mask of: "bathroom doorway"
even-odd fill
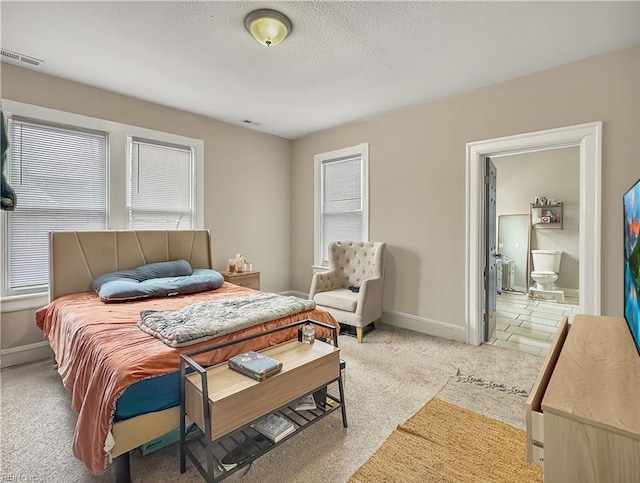
[[[497,171],[495,212],[498,230],[498,252],[503,280],[498,280],[498,293],[496,299],[495,328],[483,342],[493,345],[538,355],[545,355],[564,316],[573,317],[579,305],[579,275],[580,263],[579,240],[580,186],[580,150],[578,146],[552,148],[525,153],[507,154],[491,157]],[[536,265],[535,254],[540,250],[557,254],[561,266],[555,271],[557,278],[546,291],[532,279],[534,275],[547,272],[533,272],[545,268]],[[548,200],[546,206],[555,207],[558,215],[541,223],[537,200]]]
[[[467,188],[466,273],[465,282],[467,343],[478,345],[484,342],[484,326],[483,322],[485,293],[484,285],[485,259],[485,227],[487,223],[484,192],[485,176],[485,161],[487,157],[494,158],[511,154],[522,154],[558,148],[576,146],[579,150],[579,164],[580,212],[578,216],[579,224],[579,313],[599,315],[601,304],[601,217],[601,164],[602,122],[584,124],[467,143]]]

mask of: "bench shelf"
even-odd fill
[[[336,328],[314,321],[301,321],[265,332],[190,353],[181,355],[181,414],[180,465],[181,473],[185,473],[187,455],[207,482],[218,482],[248,465],[272,449],[338,409],[342,412],[343,427],[347,427],[342,374],[344,362],[340,360]],[[206,368],[197,363],[198,355],[277,331],[290,329],[310,323],[333,330],[333,344],[317,340],[311,345],[294,340],[266,349],[260,352],[284,363],[281,372],[260,382],[228,368],[227,362]],[[271,413],[276,413],[292,422],[296,430],[275,443],[253,429],[252,424]],[[317,404],[315,410],[295,411],[294,404],[299,398],[313,393]],[[339,396],[330,395],[325,388],[334,382],[338,385]],[[222,465],[221,460],[229,454],[238,465],[232,467]],[[195,444],[204,449],[204,465],[192,449]],[[186,432],[186,417],[195,422],[194,430]]]

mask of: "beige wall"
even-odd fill
[[[389,242],[384,310],[408,315],[416,320],[441,322],[464,327],[465,148],[467,142],[599,120],[603,121],[602,223],[602,266],[603,314],[620,315],[622,311],[621,234],[621,195],[640,174],[640,45],[382,116],[375,120],[345,126],[310,135],[293,142],[202,117],[1,63],[0,92],[3,98],[178,134],[205,140],[205,227],[212,230],[215,265],[223,268],[228,257],[241,250],[261,273],[263,290],[308,292],[312,272],[313,254],[313,154],[370,142],[370,187],[371,239]],[[33,324],[32,310],[2,314],[2,349],[41,341],[41,334]],[[239,174],[243,177],[242,188],[236,187]]]
[[[622,315],[621,195],[640,174],[640,45],[580,61],[387,115],[374,120],[323,131],[294,141],[293,147],[292,220],[292,283],[294,289],[303,292],[309,289],[313,256],[313,155],[363,142],[370,142],[370,239],[390,244],[384,300],[384,310],[408,314],[415,320],[442,322],[459,326],[465,325],[465,146],[468,142],[601,120],[603,124],[602,193],[602,306],[604,314]]]
[[[497,184],[496,207],[497,215],[522,214],[529,214],[530,204],[536,197],[540,196],[563,201],[563,225],[561,230],[542,225],[535,225],[531,231],[531,249],[563,250],[557,285],[562,288],[579,289],[579,207],[580,194],[579,179],[579,159],[580,153],[578,147],[569,147],[501,157],[493,159],[497,172]]]
[[[2,98],[205,140],[205,225],[212,233],[214,265],[219,268],[224,268],[229,257],[241,251],[261,274],[261,285],[264,290],[277,292],[289,289],[290,226],[291,142],[285,139],[154,104],[2,63],[0,91]],[[39,341],[42,337],[30,312],[2,313],[2,349]]]

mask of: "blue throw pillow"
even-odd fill
[[[207,269],[194,269],[191,275],[174,277],[153,278],[139,282],[132,279],[116,279],[103,283],[98,292],[100,299],[105,302],[125,301],[145,298],[192,294],[219,288],[225,282],[223,277],[218,271]]]
[[[97,277],[92,281],[92,286],[97,293],[105,283],[119,280],[123,281],[140,282],[155,278],[159,278],[183,276],[191,275],[192,269],[189,263],[184,259],[174,261],[153,263],[140,266],[133,269],[114,272],[104,274]]]

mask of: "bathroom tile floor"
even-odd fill
[[[488,343],[492,345],[542,356],[546,356],[562,319],[566,314],[571,322],[579,308],[577,298],[565,297],[565,304],[544,300],[531,300],[526,293],[503,292],[497,296],[496,328]]]

